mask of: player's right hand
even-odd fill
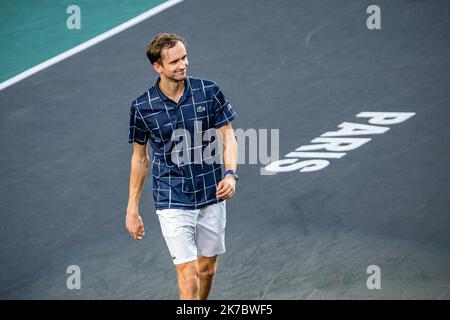
[[[127,212],[126,219],[126,227],[129,232],[134,239],[137,240],[141,240],[145,234],[145,231],[143,222],[141,217],[138,212],[132,213],[134,212]]]

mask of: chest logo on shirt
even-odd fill
[[[206,110],[205,106],[201,105],[197,107],[197,112],[204,112]]]

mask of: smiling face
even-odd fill
[[[161,50],[161,58],[157,61],[153,63],[153,67],[155,71],[159,74],[161,78],[165,78],[168,80],[177,82],[178,81],[184,81],[187,76],[188,61],[186,48],[182,42],[178,41],[174,47],[170,48],[165,48]]]

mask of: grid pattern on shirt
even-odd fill
[[[208,161],[203,155],[205,148],[210,148],[206,154],[211,154],[211,150],[217,150],[218,140],[213,138],[214,130],[228,124],[237,116],[235,112],[218,85],[212,81],[188,77],[185,81],[185,91],[177,104],[165,96],[158,87],[159,80],[145,93],[132,102],[130,110],[129,143],[135,142],[141,144],[150,143],[152,151],[152,183],[153,195],[156,209],[178,208],[185,209],[198,209],[213,203],[223,201],[216,198],[216,186],[222,178],[222,167],[220,163]],[[181,163],[172,160],[172,152],[181,141],[189,141],[188,148],[183,150],[190,156],[184,158],[185,162]],[[173,132],[178,133],[177,129],[182,129],[188,131],[191,139],[186,135],[173,139]]]

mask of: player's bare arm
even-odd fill
[[[147,176],[149,159],[147,151],[147,144],[142,145],[137,143],[133,143],[133,154],[131,160],[131,168],[129,190],[129,197],[126,216],[126,227],[127,229],[135,240],[141,240],[145,233],[143,222],[139,212],[139,203],[146,174]]]
[[[218,129],[223,145],[223,153],[225,168],[225,170],[233,170],[233,172],[237,172],[238,150],[237,143],[231,123],[228,124]],[[231,198],[235,194],[236,186],[236,181],[234,176],[228,173],[218,184],[216,193],[217,197],[223,199],[227,199]]]

